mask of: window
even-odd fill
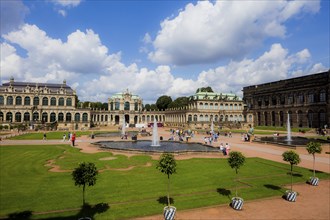
[[[33,102],[34,107],[35,106],[39,105],[39,97],[34,97]]]
[[[15,115],[15,122],[21,122],[21,113],[19,112],[18,111]]]
[[[67,98],[66,102],[66,106],[72,106],[72,99],[71,98]]]
[[[89,121],[88,120],[88,114],[87,113],[83,113],[82,117],[82,121],[85,122]]]
[[[49,98],[45,97],[42,99],[42,104],[43,106],[47,106],[48,104],[48,99]]]
[[[13,97],[12,96],[8,96],[7,99],[7,105],[13,105]]]
[[[0,105],[4,105],[4,96],[0,96]]]
[[[134,105],[134,110],[137,111],[138,111],[138,103],[136,101]]]
[[[111,102],[110,105],[110,109],[112,112],[113,108],[113,102]]]
[[[28,96],[24,98],[24,105],[30,105],[30,96],[29,98]]]
[[[38,121],[39,119],[39,113],[38,112],[34,112],[33,115],[33,121]]]
[[[130,110],[130,103],[129,102],[125,102],[124,105],[124,110]]]
[[[120,106],[120,102],[118,101],[116,101],[115,104],[115,110],[119,110]]]
[[[26,121],[30,121],[30,113],[26,112],[24,114],[24,119],[22,120]]]
[[[59,99],[59,104],[57,105],[61,106],[64,106],[64,98],[62,97],[60,98]]]
[[[58,116],[58,120],[59,122],[63,122],[64,120],[64,114],[63,113],[59,113]]]
[[[309,93],[308,96],[308,103],[314,103],[314,93]]]
[[[45,112],[43,112],[42,115],[42,120],[43,122],[47,122],[48,120],[48,114]]]
[[[51,107],[52,106],[56,106],[56,98],[55,97],[51,97],[50,102]]]
[[[194,121],[197,122],[197,115],[194,115]]]
[[[77,113],[75,115],[75,122],[79,122],[80,120],[80,115],[81,114]]]
[[[16,105],[22,105],[22,97],[21,96],[17,96],[15,102]]]
[[[66,121],[69,122],[73,119],[72,118],[71,113],[67,113],[66,116]]]
[[[326,100],[326,94],[325,90],[321,90],[319,100],[320,98],[320,102],[325,102]]]
[[[12,122],[13,118],[12,114],[13,113],[9,112],[6,114],[6,121]]]
[[[56,114],[54,112],[50,114],[50,122],[55,122],[56,120]]]
[[[297,104],[303,104],[304,102],[304,95],[301,93],[299,93],[297,99]]]
[[[293,95],[291,94],[289,94],[287,100],[287,104],[291,105],[292,103],[293,105]]]

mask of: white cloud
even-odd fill
[[[29,13],[29,9],[24,5],[22,1],[18,0],[13,1],[15,0],[10,1],[6,0],[8,1],[1,1],[0,6],[0,35],[5,34],[11,31],[19,28],[19,26],[23,24],[25,16]]]
[[[81,2],[81,0],[52,0],[53,3],[57,5],[59,5],[65,7],[74,7],[78,6]]]
[[[304,49],[292,54],[280,44],[273,44],[269,50],[256,59],[244,59],[240,61],[232,61],[225,65],[212,69],[202,71],[196,80],[175,77],[170,67],[162,64],[154,69],[141,68],[135,63],[127,65],[121,61],[121,52],[110,53],[107,47],[103,45],[98,35],[91,30],[82,31],[78,30],[68,35],[66,41],[52,38],[36,26],[26,24],[20,30],[11,32],[3,37],[4,41],[1,45],[1,72],[3,80],[8,79],[12,76],[18,81],[54,82],[59,83],[66,79],[68,84],[77,89],[80,101],[99,101],[104,102],[115,93],[123,91],[127,89],[143,98],[146,103],[155,102],[160,95],[169,95],[174,99],[181,96],[190,96],[201,86],[210,86],[217,92],[234,92],[241,95],[242,87],[249,85],[263,83],[295,76],[319,72],[326,70],[322,64],[311,65],[312,56],[308,50]],[[24,56],[19,55],[16,48],[20,47],[28,52]]]
[[[320,1],[287,1],[283,0],[281,1],[241,1],[202,1],[198,2],[194,5],[190,3],[173,18],[168,18],[161,22],[161,28],[158,33],[153,42],[154,51],[149,53],[148,58],[156,63],[181,65],[199,63],[205,63],[228,58],[240,58],[259,45],[268,37],[285,37],[287,33],[285,23],[287,20],[303,13],[315,13],[319,11],[320,5]]]
[[[67,13],[66,11],[61,9],[62,10],[58,10],[58,13],[64,17],[66,17]]]

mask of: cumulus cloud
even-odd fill
[[[65,41],[52,38],[45,32],[35,25],[26,24],[16,31],[11,32],[4,36],[1,45],[1,69],[2,79],[9,79],[11,75],[18,81],[52,82],[59,83],[66,79],[68,84],[77,90],[80,101],[99,101],[104,102],[115,93],[122,92],[127,89],[143,98],[145,103],[154,103],[160,95],[169,95],[174,99],[181,96],[190,96],[201,86],[211,86],[216,92],[233,92],[241,96],[242,87],[296,76],[319,72],[327,69],[320,63],[311,66],[312,56],[307,48],[292,54],[280,44],[274,44],[258,58],[252,59],[246,58],[240,61],[232,61],[225,65],[216,68],[203,71],[198,75],[197,79],[187,79],[175,77],[170,66],[166,65],[160,65],[152,69],[141,67],[134,63],[128,65],[123,63],[121,59],[121,52],[110,53],[107,47],[103,45],[98,35],[92,30],[81,31],[77,30],[69,35]],[[18,49],[27,51],[25,55],[19,55]]]
[[[13,30],[17,29],[23,24],[25,16],[29,13],[29,9],[24,5],[22,1],[18,0],[14,0],[16,1],[1,1],[0,6],[0,35],[5,34]]]
[[[258,46],[262,44],[265,39],[269,37],[285,37],[287,33],[285,23],[289,19],[303,13],[315,13],[319,11],[320,5],[320,1],[288,1],[284,0],[282,1],[242,1],[200,1],[195,4],[189,3],[176,17],[168,18],[161,22],[161,28],[152,43],[154,51],[148,54],[149,59],[157,63],[182,65],[200,63],[206,63],[228,58],[232,59],[236,59],[240,58]]]
[[[74,7],[78,6],[81,2],[81,0],[52,0],[53,3],[57,5],[59,5],[65,7]]]

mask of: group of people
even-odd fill
[[[230,147],[228,143],[225,144],[225,146],[223,146],[223,143],[221,143],[219,149],[220,147],[220,151],[224,154],[222,155],[228,155],[230,150]]]
[[[74,145],[75,147],[76,134],[74,133],[69,132],[68,135],[68,141],[72,142],[71,143],[72,148]],[[64,132],[63,137],[62,141],[64,141],[62,142],[66,141],[66,135]]]

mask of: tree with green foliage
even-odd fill
[[[201,92],[213,92],[213,89],[209,86],[207,87],[202,87],[197,89],[196,93]]]
[[[229,164],[231,168],[235,169],[236,175],[238,175],[238,169],[242,166],[244,165],[245,161],[245,157],[241,152],[233,151],[229,153],[228,164]],[[237,198],[237,185],[236,183],[235,188],[236,193],[235,194]]]
[[[170,103],[168,107],[171,108],[180,108],[188,105],[189,101],[189,98],[187,97],[179,97],[176,99],[171,103]]]
[[[168,153],[164,153],[161,155],[156,167],[160,172],[166,174],[168,179],[168,194],[167,196],[168,206],[170,206],[170,175],[176,173],[176,167],[177,165],[173,154]]]
[[[301,160],[300,159],[299,155],[294,151],[290,150],[291,151],[287,151],[282,154],[283,160],[290,163],[291,168],[290,171],[291,169],[290,175],[291,173],[291,190],[292,192],[293,180],[293,165],[295,165],[299,164]]]
[[[73,180],[75,181],[75,185],[82,186],[83,186],[83,207],[85,204],[85,187],[86,185],[91,186],[95,185],[96,181],[96,177],[98,173],[98,171],[94,163],[90,163],[84,162],[82,163],[80,163],[78,167],[74,169],[74,170],[72,173]]]
[[[150,104],[145,104],[143,108],[144,110],[149,111],[151,110],[151,108]]]
[[[315,177],[315,153],[321,154],[320,153],[322,152],[322,148],[320,143],[318,142],[309,142],[306,147],[306,148],[308,152],[308,153],[313,155],[313,177]]]
[[[161,96],[157,99],[156,104],[156,105],[159,110],[163,110],[167,109],[170,103],[172,103],[172,98],[169,96],[168,96],[165,95]]]
[[[153,111],[158,110],[158,109],[156,105],[157,104],[151,104],[150,106],[150,110]]]

